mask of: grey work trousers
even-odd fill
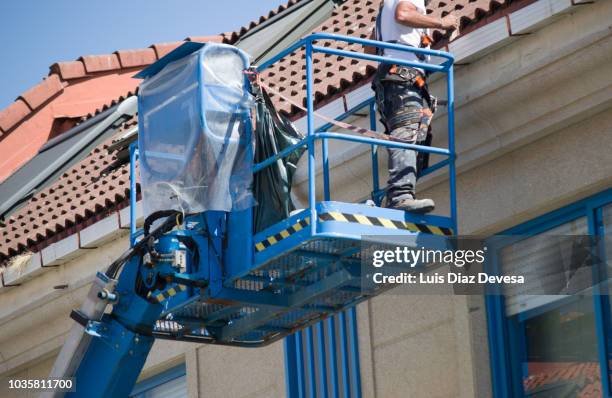
[[[413,82],[404,80],[398,76],[389,74],[390,65],[380,64],[372,85],[376,93],[376,101],[381,120],[386,129],[385,133],[412,143],[423,144],[418,136],[418,132],[422,115],[421,110],[428,105],[423,96],[423,90],[417,87]],[[396,202],[405,199],[415,197],[415,190],[419,165],[428,159],[420,158],[415,150],[409,150],[388,148],[388,163],[389,177],[386,195],[388,204],[392,205]]]

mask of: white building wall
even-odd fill
[[[599,1],[593,4],[582,6],[528,36],[522,37],[457,70],[457,97],[458,205],[461,233],[491,233],[499,231],[612,186],[612,1]],[[365,397],[490,397],[490,382],[484,302],[481,297],[442,296],[411,296],[392,292],[360,305],[358,309],[362,385]],[[96,271],[107,265],[127,247],[127,231],[123,231],[95,242],[97,249],[80,250],[77,257],[64,259],[58,267],[45,269],[19,286],[0,289],[0,396],[19,396],[5,390],[7,377],[33,378],[45,376],[72,322],[68,316],[71,309],[78,307]],[[190,397],[281,397],[285,395],[283,352],[282,342],[254,350],[158,341],[155,345],[141,377],[145,378],[182,362],[187,363],[187,380]],[[352,201],[366,198],[371,188],[371,168],[369,151],[351,144],[333,143],[330,148],[332,156],[332,196],[339,200]],[[441,213],[448,209],[447,176],[441,173],[425,179],[419,185],[422,195],[434,198]],[[444,146],[445,114],[440,114],[435,122],[436,146]],[[305,167],[297,176],[295,195],[303,200],[305,196]],[[381,150],[381,181],[385,181],[385,155]],[[432,86],[434,92],[442,92],[439,79]],[[354,122],[367,126],[366,118]],[[52,287],[68,284],[65,290]]]

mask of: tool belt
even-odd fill
[[[389,66],[387,73],[392,75],[396,75],[400,77],[402,81],[404,81],[412,83],[421,90],[426,89],[426,76],[422,72],[414,68],[393,64]]]

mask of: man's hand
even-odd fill
[[[458,18],[453,15],[450,14],[440,19],[440,28],[446,30],[451,30],[458,29],[459,25],[459,21]]]

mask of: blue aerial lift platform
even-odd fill
[[[455,181],[453,57],[445,52],[328,34],[314,34],[301,40],[263,64],[250,68],[246,55],[230,45],[186,43],[139,74],[146,78],[139,93],[139,144],[130,146],[131,209],[130,249],[97,278],[85,304],[71,315],[77,322],[58,358],[51,375],[57,377],[75,377],[77,386],[74,396],[128,396],[156,338],[256,348],[275,341],[382,292],[384,286],[363,283],[361,252],[362,236],[393,235],[404,236],[417,247],[443,247],[457,230]],[[329,131],[327,125],[315,130],[313,98],[313,56],[315,52],[413,67],[447,75],[448,148],[437,148]],[[394,147],[441,155],[444,159],[424,170],[422,174],[449,167],[450,214],[446,216],[414,214],[365,204],[343,203],[330,200],[328,140],[344,140],[371,146],[374,191],[372,197],[378,206],[384,193],[378,182],[377,147]],[[263,71],[287,55],[305,47],[307,133],[301,141],[259,164],[238,161],[252,158],[250,109],[246,100],[250,83],[245,71]],[[257,233],[253,233],[252,206],[240,204],[244,185],[250,183],[252,176],[304,146],[308,157],[309,207]],[[321,46],[323,41],[372,46],[422,54],[441,62],[413,62]],[[136,159],[140,160],[141,185],[146,217],[144,229],[136,229]],[[315,141],[322,141],[323,201],[315,200]],[[172,198],[181,197],[178,207],[170,208],[155,200],[160,191]],[[369,106],[372,130],[376,128],[374,102],[372,98],[340,117]],[[192,180],[195,174],[205,176],[188,187],[175,183],[178,175]],[[176,134],[174,126],[188,124],[196,134]],[[238,163],[249,165],[248,174],[236,168]],[[164,94],[166,87],[174,87],[171,95]],[[181,94],[191,98],[177,102]],[[207,169],[210,158],[214,167]]]

